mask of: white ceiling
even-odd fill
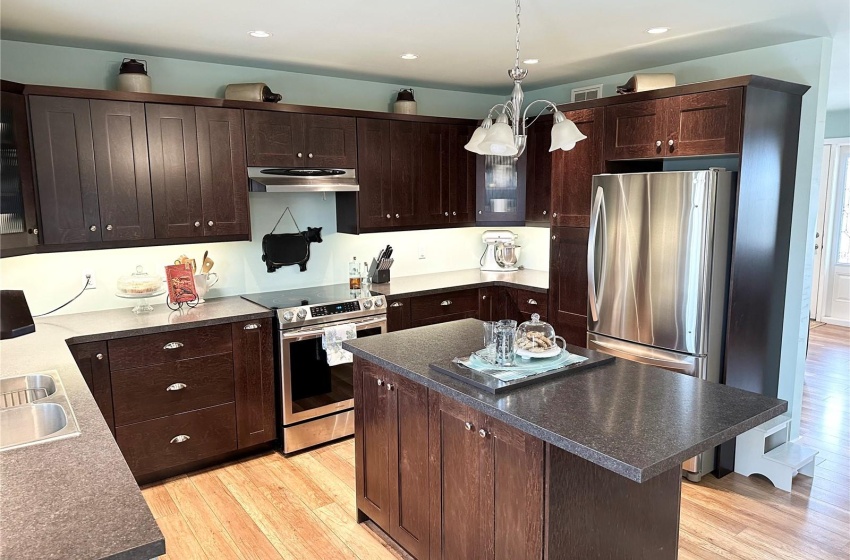
[[[510,0],[360,0],[285,1],[253,0],[148,0],[132,3],[108,0],[3,0],[0,27],[3,38],[231,63],[501,94],[507,86],[506,70],[513,64],[514,5]],[[850,107],[850,3],[845,0],[592,0],[580,3],[557,0],[525,0],[523,5],[522,58],[540,58],[540,64],[531,66],[526,88],[559,84],[707,56],[814,37],[837,35],[829,108]],[[246,33],[257,28],[274,33],[270,39],[254,39]],[[644,30],[656,26],[671,27],[669,34],[649,35]],[[417,61],[404,61],[398,57],[408,51],[420,55]]]

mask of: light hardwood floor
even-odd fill
[[[143,489],[144,495],[165,536],[169,560],[196,559],[334,559],[381,560],[401,557],[369,529],[355,522],[354,444],[350,438],[288,459],[272,453],[195,474],[178,477]],[[802,442],[820,450],[823,462],[817,466],[815,479],[796,476],[791,494],[778,490],[765,480],[731,474],[719,480],[709,475],[699,484],[683,483],[679,557],[683,559],[850,559],[850,330],[826,325],[812,329],[805,377],[802,423]]]

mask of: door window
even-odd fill
[[[842,201],[840,209],[838,239],[838,255],[837,262],[840,264],[850,264],[850,153],[846,150],[842,150],[839,164],[840,168],[838,177],[843,177],[843,185],[838,185],[842,190],[837,193]]]

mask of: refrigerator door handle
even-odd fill
[[[596,259],[595,250],[599,224],[600,214],[604,214],[603,199],[603,191],[602,187],[597,187],[591,212],[587,254],[588,299],[591,317],[592,321],[598,321],[598,296],[596,288],[596,282],[595,265]]]
[[[655,355],[649,355],[646,352],[636,353],[633,346],[625,347],[620,345],[615,342],[606,340],[605,341],[594,338],[588,341],[591,348],[594,349],[598,348],[607,353],[620,357],[628,359],[633,359],[642,363],[689,375],[695,377],[700,377],[700,372],[695,371],[695,367],[694,358],[684,359],[678,359],[672,356],[659,356],[660,352],[651,352]]]

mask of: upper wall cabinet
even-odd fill
[[[567,112],[565,116],[574,122],[578,128],[587,138],[579,143],[570,151],[558,150],[552,153],[551,174],[551,224],[557,226],[588,227],[591,205],[591,176],[604,172],[603,149],[603,108],[594,108]]]
[[[475,181],[476,165],[475,154],[463,148],[472,132],[469,126],[429,123],[422,123],[421,128],[421,141],[419,157],[419,170],[420,184],[417,190],[417,200],[418,214],[424,225],[440,226],[444,225],[473,224],[475,208]]]
[[[25,97],[18,92],[24,87],[19,84],[3,81],[0,102],[0,170],[2,181],[0,188],[0,205],[3,209],[0,221],[0,255],[5,256],[26,252],[38,244],[38,230],[36,216],[36,205],[29,137],[29,130]]]
[[[91,242],[153,239],[154,233],[144,105],[137,103],[34,96],[30,98],[33,147],[45,245]]]
[[[245,116],[248,162],[249,166],[276,167],[324,167],[355,168],[357,161],[357,143],[355,117],[317,115],[275,111],[246,110]]]
[[[729,154],[739,153],[740,147],[742,88],[731,88],[650,100],[612,105],[605,108],[605,159],[612,160]]]

